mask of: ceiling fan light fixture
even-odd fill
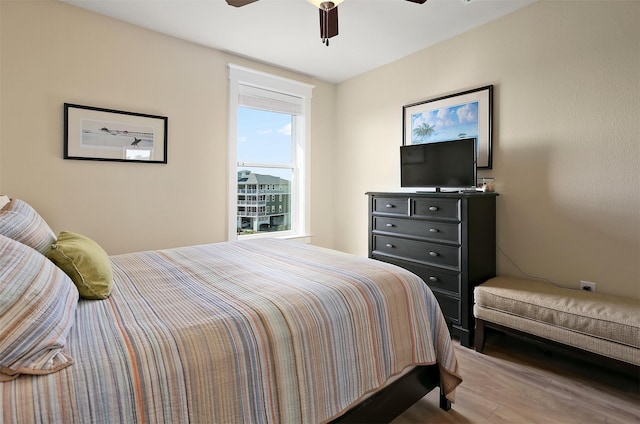
[[[334,0],[330,1],[322,0],[308,0],[309,2],[318,8],[324,10],[331,9],[339,5],[344,0]]]

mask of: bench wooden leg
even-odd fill
[[[476,318],[475,323],[476,321],[475,330],[475,351],[482,353],[484,348],[485,342],[485,325],[484,321]]]

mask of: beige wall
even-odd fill
[[[640,297],[640,78],[640,3],[542,1],[463,35],[336,86],[184,42],[56,2],[0,2],[0,7],[1,74],[0,79],[0,191],[33,203],[56,231],[69,230],[84,233],[98,240],[111,254],[137,250],[225,240],[226,223],[227,63],[232,62],[315,84],[312,125],[312,243],[361,255],[367,255],[367,191],[399,189],[398,147],[401,143],[401,105],[494,83],[494,170],[481,172],[498,178],[498,245],[526,272],[575,288],[581,279],[596,282],[600,292]],[[62,103],[69,102],[169,116],[169,161],[168,165],[105,163],[62,160]],[[515,275],[519,273],[504,256],[499,255],[499,272]]]
[[[331,161],[333,125],[322,125],[332,120],[335,86],[146,30],[58,2],[8,2],[2,1],[1,129],[0,192],[28,201],[41,213],[56,232],[66,230],[79,232],[95,238],[110,254],[226,240],[227,212],[228,66],[229,61],[316,85],[312,107],[312,176],[314,218],[312,222],[313,243],[329,247],[333,246],[331,174],[320,172]],[[168,165],[62,160],[63,132],[63,106],[64,102],[136,112],[168,116]]]
[[[475,30],[338,85],[336,136],[336,180],[341,184],[334,202],[352,208],[336,208],[336,245],[337,249],[365,255],[367,251],[366,191],[399,189],[398,148],[402,141],[402,105],[489,84],[494,84],[494,168],[479,174],[497,177],[498,201],[498,245],[524,272],[575,288],[581,279],[596,282],[600,292],[640,297],[640,39],[640,2],[594,2],[542,1]],[[516,275],[520,272],[500,253],[498,267],[500,273]]]

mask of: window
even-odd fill
[[[228,239],[266,235],[288,237],[301,237],[309,235],[309,178],[308,174],[311,94],[313,86],[230,64],[230,127],[229,150],[229,220]],[[282,204],[275,209],[276,191]]]

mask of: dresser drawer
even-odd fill
[[[423,265],[399,259],[373,255],[373,258],[394,264],[410,271],[418,276],[432,289],[440,291],[445,291],[453,296],[459,296],[461,292],[461,273],[440,268]]]
[[[412,271],[421,277],[432,289],[439,290],[444,290],[451,293],[453,295],[459,296],[460,292],[460,272],[453,272],[431,267],[421,267],[415,271]]]
[[[445,294],[434,291],[434,294],[438,302],[446,321],[455,324],[460,324],[461,320],[461,304],[460,300],[454,297],[449,296]]]
[[[374,213],[381,213],[408,216],[408,198],[396,198],[374,197],[373,200],[373,209]]]
[[[459,258],[460,252],[459,247],[450,246],[420,241],[398,238],[390,236],[373,235],[373,252],[417,261],[438,266],[445,266],[455,270],[459,270]]]
[[[373,228],[374,231],[408,235],[433,240],[460,243],[460,228],[459,224],[430,221],[403,219],[390,217],[374,216]]]
[[[414,198],[411,203],[412,205],[412,215],[416,217],[420,217],[435,218],[460,220],[460,199],[452,199],[434,198],[430,199],[426,198]]]

